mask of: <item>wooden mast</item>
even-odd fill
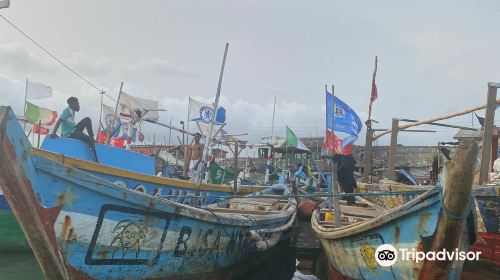
[[[207,160],[209,147],[212,137],[214,123],[216,118],[216,114],[218,107],[220,96],[221,87],[224,69],[228,50],[229,44],[230,43],[226,43],[225,48],[219,79],[218,84],[215,102],[213,106],[212,114],[210,124],[209,132],[204,148],[201,161],[198,168],[197,172],[198,174],[196,184],[196,191],[195,195],[198,196],[200,195],[200,188],[202,179],[201,176],[204,173],[200,172],[205,168],[205,164]]]
[[[500,87],[500,84],[492,83],[488,83],[488,87],[487,100],[485,121],[481,159],[480,171],[479,184],[483,184],[487,181],[489,172],[492,166],[490,162],[491,158],[492,144],[492,137],[494,125],[494,119],[496,106],[495,102],[497,94],[497,88]]]

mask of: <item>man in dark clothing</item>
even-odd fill
[[[79,102],[76,97],[70,97],[67,101],[68,107],[64,109],[62,113],[61,113],[52,133],[50,136],[53,138],[57,137],[56,133],[60,125],[62,137],[65,137],[77,139],[83,141],[88,144],[96,162],[99,162],[98,159],[95,146],[95,141],[93,132],[91,119],[87,116],[75,125],[75,113],[80,110]],[[83,133],[84,130],[87,130],[87,134]]]
[[[337,164],[337,176],[339,184],[341,188],[344,193],[353,193],[355,188],[357,188],[357,183],[354,177],[354,173],[356,162],[352,154],[347,155],[335,155],[334,160]],[[355,203],[355,196],[346,196],[342,198],[347,201],[347,205],[351,205]]]

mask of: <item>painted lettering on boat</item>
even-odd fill
[[[169,214],[148,211],[116,205],[107,204],[101,207],[96,225],[85,259],[86,265],[156,265],[162,254],[171,254],[176,258],[186,258],[208,256],[217,258],[222,249],[225,254],[244,253],[253,247],[254,242],[246,238],[243,229],[221,229],[216,232],[214,228],[204,229],[200,227],[193,228],[189,225],[177,225],[172,223],[176,218]],[[175,235],[168,239],[176,243],[168,246],[164,244],[168,234]],[[108,224],[118,217],[123,218],[116,224]],[[103,252],[113,252],[110,254],[103,254]]]

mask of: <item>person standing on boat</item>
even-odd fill
[[[337,178],[341,188],[344,193],[353,193],[355,188],[357,188],[357,183],[354,177],[354,173],[356,162],[352,154],[344,155],[340,155],[338,154],[334,156],[334,161],[338,162]],[[349,205],[355,204],[355,196],[346,196],[342,198],[347,201],[348,206]]]
[[[200,164],[203,151],[203,146],[204,145],[200,144],[201,134],[199,133],[195,133],[194,138],[194,142],[191,146],[190,148],[190,152],[189,175],[191,181],[195,181],[196,183],[198,176],[199,172],[198,171],[199,164]]]
[[[61,127],[61,133],[62,137],[77,139],[83,141],[88,144],[96,162],[99,162],[98,159],[95,146],[95,141],[93,132],[91,119],[88,117],[83,118],[83,119],[75,125],[75,113],[79,111],[80,107],[78,99],[75,97],[70,97],[67,101],[68,107],[64,109],[60,115],[58,120],[50,137],[53,138],[57,137],[57,131],[60,125]],[[88,130],[87,131],[88,135],[84,133],[84,129]]]

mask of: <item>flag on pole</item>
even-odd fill
[[[476,117],[478,120],[478,121],[483,128],[485,124],[485,118],[479,116],[475,113],[474,113]]]
[[[117,113],[117,117],[122,113],[132,116],[145,119],[149,119],[157,121],[159,120],[159,114],[157,110],[159,109],[159,101],[152,100],[136,97],[129,95],[122,91],[120,96],[119,105],[119,110]],[[143,115],[139,114],[146,113]]]
[[[211,105],[189,98],[189,120],[192,121],[208,123],[211,121],[213,109],[213,105]],[[223,124],[226,120],[226,109],[221,106],[218,107],[214,124]]]
[[[210,182],[213,184],[225,184],[230,182],[234,180],[234,173],[228,170],[221,167],[216,163],[214,159],[210,162]]]
[[[38,124],[40,120],[42,125],[50,125],[54,124],[56,120],[58,115],[57,112],[41,107],[40,107],[29,102],[26,102],[26,115],[25,115],[27,122],[34,123],[32,124]]]
[[[333,151],[337,154],[342,154],[346,155],[352,153],[353,143],[357,140],[358,135],[362,128],[362,123],[359,117],[354,110],[336,96],[334,98],[334,110],[335,114],[334,125],[334,129],[332,123],[332,94],[326,91],[326,105],[327,125],[326,138],[323,144],[323,153],[332,153]]]
[[[34,124],[33,129],[33,133],[37,134],[48,135],[49,131],[50,130],[40,125],[36,124]]]
[[[285,143],[286,147],[296,148],[300,150],[307,151],[311,151],[305,145],[295,134],[287,125],[286,128],[286,141]]]
[[[49,86],[45,85],[41,83],[33,82],[27,80],[26,87],[26,99],[40,99],[47,98],[52,96],[52,88]]]
[[[376,55],[375,60],[375,66],[372,79],[372,84],[371,93],[370,102],[371,102],[375,101],[378,97],[378,92],[375,80],[376,80],[377,66],[378,62],[378,58]]]

